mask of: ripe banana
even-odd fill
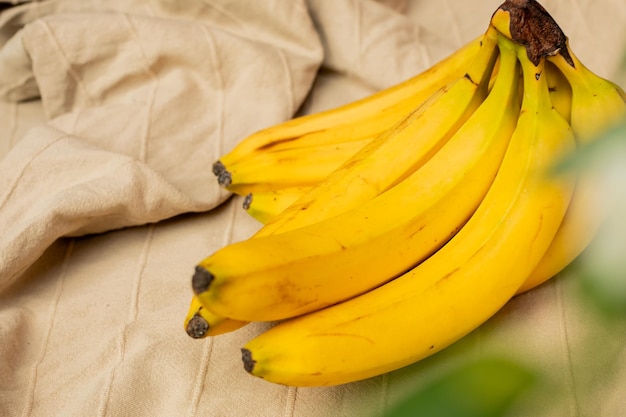
[[[303,176],[311,178],[305,182],[314,181],[316,174],[318,182],[340,162],[347,159],[346,147],[351,146],[361,147],[365,140],[352,140],[339,150],[332,148],[340,138],[348,139],[358,137],[354,132],[355,126],[342,125],[341,129],[332,125],[326,131],[322,129],[311,134],[307,143],[301,138],[296,139],[300,147],[285,148],[284,143],[289,143],[292,147],[295,140],[276,139],[276,143],[261,143],[259,138],[267,135],[276,127],[252,136],[242,142],[241,146],[221,159],[214,169],[223,185],[230,187],[232,191],[240,193],[251,189],[237,184],[249,185],[240,177],[247,172],[252,183],[269,184],[265,189],[265,195],[258,191],[261,187],[251,188],[256,192],[244,199],[244,207],[250,214],[264,222],[268,221],[294,201],[294,195],[291,191],[283,192],[279,191],[286,181],[298,181],[297,186],[301,186]],[[425,95],[446,84],[451,82],[453,76],[461,76],[466,64],[475,58],[482,42],[480,38],[472,42],[429,70],[408,81],[353,104],[316,115],[320,121],[334,121],[338,114],[345,112],[356,115],[355,108],[363,112],[361,116],[370,120],[377,111],[388,113],[398,112],[397,107],[392,104],[392,100],[402,100],[415,105],[424,99]],[[315,117],[304,117],[282,125],[290,135],[295,135],[294,126],[312,129],[309,121]],[[264,153],[256,154],[252,153],[246,157],[243,149],[256,141],[256,146]],[[194,324],[202,318],[192,300],[191,317],[196,317]],[[227,169],[225,163],[238,160],[235,156],[239,152],[241,159],[239,164],[232,162],[233,166]],[[322,138],[320,133],[334,132],[334,138]],[[283,200],[277,200],[276,195],[290,198],[287,205]],[[285,154],[293,163],[285,167]],[[377,129],[384,125],[383,121],[376,119]],[[363,126],[363,122],[358,117],[355,125]],[[332,161],[325,160],[324,155],[332,155]],[[484,59],[478,65],[492,64]],[[476,74],[481,70],[487,73],[487,69],[478,67]],[[481,77],[481,86],[484,86],[485,78]],[[278,208],[273,202],[283,202]],[[282,153],[283,160],[275,159]],[[273,177],[263,178],[264,173]],[[326,147],[320,143],[330,143]],[[268,194],[267,189],[275,190]]]
[[[588,197],[595,188],[591,189],[587,192],[577,189],[583,186],[579,183],[563,223],[554,241],[542,260],[517,293],[525,292],[541,284],[554,275],[575,257],[577,251],[583,249],[587,243],[584,239],[590,239],[598,226],[588,227],[583,219],[592,220],[595,216],[589,216],[589,208],[579,209],[580,206],[587,206],[596,199]],[[266,223],[276,216],[308,191],[310,187],[292,187],[294,188],[278,189],[268,192],[255,192],[248,195],[244,202],[244,209],[253,217],[262,223]],[[546,72],[551,100],[555,108],[567,122],[571,119],[572,89],[567,79],[553,63],[546,61]],[[563,247],[567,242],[572,252],[571,256],[564,256]],[[556,262],[552,251],[561,251],[560,262]],[[593,115],[597,111],[592,107],[582,114]],[[576,228],[567,225],[573,224],[580,225]],[[578,242],[579,246],[574,246],[571,242]],[[596,94],[598,98],[604,94]],[[592,119],[599,119],[592,115]],[[584,228],[587,232],[580,232]],[[583,124],[587,126],[587,121]]]
[[[483,35],[480,48],[473,63],[469,66],[465,75],[442,88],[400,123],[372,141],[320,183],[316,185],[300,199],[261,228],[256,236],[265,236],[294,229],[314,222],[319,219],[328,218],[344,213],[363,204],[401,181],[429,160],[452,136],[474,112],[484,100],[488,92],[487,88],[497,54],[492,35],[489,31]]]
[[[348,142],[359,144],[368,141],[400,120],[440,88],[463,74],[466,67],[476,56],[483,40],[479,37],[421,74],[395,86],[358,101],[325,112],[298,118],[256,133],[243,140],[240,144],[214,164],[213,171],[222,185],[240,193],[246,192],[245,187],[237,188],[227,167],[239,161],[241,166],[245,166],[251,159],[268,154],[271,150],[275,152],[305,150],[305,160],[310,160],[310,150],[327,145],[331,146]],[[223,321],[230,324],[230,320],[201,309],[195,297],[191,303],[188,316],[185,321],[185,328],[193,334],[201,334],[207,325],[210,332],[218,328],[234,328],[244,324],[234,319],[235,326],[220,326]],[[281,165],[265,160],[266,164],[257,171],[263,172]],[[252,204],[247,211],[264,219],[262,210],[256,211]],[[317,174],[319,179],[335,166],[327,165]],[[343,162],[334,149],[331,153],[335,158],[335,164]],[[290,169],[284,177],[294,178],[294,172]],[[289,168],[299,167],[301,160],[298,160]],[[190,328],[190,323],[202,330]],[[322,159],[318,164],[328,162]],[[314,175],[316,170],[309,168]],[[236,173],[237,168],[230,168]],[[258,199],[263,202],[263,196]]]
[[[225,247],[201,262],[199,267],[205,270],[198,277],[210,277],[210,282],[197,293],[203,305],[218,314],[242,320],[274,320],[288,318],[330,305],[369,290],[398,275],[420,262],[450,239],[472,214],[489,188],[498,170],[519,113],[518,82],[515,56],[512,52],[501,56],[501,69],[492,91],[480,106],[452,137],[431,159],[401,182],[356,209],[296,230],[251,239]]]
[[[246,211],[254,218],[260,222],[265,224],[295,202],[311,188],[310,185],[299,184],[293,187],[284,188],[277,184],[269,184],[271,191],[260,192],[256,191],[246,195],[243,206]],[[565,120],[570,121],[571,105],[571,88],[567,80],[554,64],[550,62],[546,62],[546,70],[551,99],[554,106],[564,118]],[[305,152],[301,161],[310,166],[316,163],[317,154],[315,151],[313,158],[309,158]],[[495,74],[492,78],[492,82],[496,79]],[[320,169],[315,166],[314,170]]]
[[[290,177],[295,186],[284,187],[281,183],[282,179],[285,175],[275,176],[277,182],[273,183],[270,178],[265,180],[264,187],[270,191],[252,191],[246,195],[244,202],[244,208],[249,214],[260,222],[266,224],[277,215],[299,199],[306,192],[313,186],[293,175],[297,169],[285,174]],[[554,64],[546,61],[546,70],[552,103],[566,121],[570,121],[571,105],[571,88],[567,80]],[[304,152],[298,155],[298,160],[293,160],[293,164],[303,164],[307,166],[319,176],[320,180],[313,185],[317,184],[331,172],[324,172],[328,167],[320,167],[328,162],[319,159],[320,153],[314,149],[312,153]],[[344,153],[342,157],[335,154],[343,151],[333,149],[326,146],[330,156],[336,161],[349,157]],[[495,68],[491,83],[495,81],[497,73]],[[257,166],[255,170],[260,171],[265,168]],[[287,169],[291,170],[292,167],[284,167],[280,170]],[[248,159],[247,158],[243,160],[244,165]],[[268,165],[272,159],[267,159]],[[235,166],[241,165],[235,162]],[[268,166],[264,169],[272,169]]]
[[[626,118],[626,102],[624,92],[619,86],[598,76],[584,66],[567,45],[567,51],[573,65],[561,54],[549,58],[567,79],[572,89],[571,108],[571,126],[579,146],[584,147],[595,140],[604,131]],[[544,257],[518,292],[524,292],[541,284],[557,274],[576,258],[589,244],[600,228],[608,212],[608,208],[599,204],[601,190],[593,172],[580,172],[577,185],[568,211],[558,232]]]
[[[492,54],[496,46],[490,45],[488,50],[489,41],[486,46],[480,45],[481,54],[473,52],[467,52],[473,48],[469,47],[464,48],[465,52],[458,54],[454,54],[451,60],[458,59],[462,61],[461,57],[467,53],[468,58],[470,53],[473,58],[478,58],[476,63],[468,72],[468,77],[464,78],[465,82],[458,82],[455,88],[456,94],[460,96],[458,100],[461,104],[456,107],[468,106],[468,102],[475,106],[479,102],[479,98],[474,97],[479,89],[472,83],[466,82],[472,78],[481,80],[479,86],[482,88],[486,84],[488,71],[493,64]],[[445,65],[441,64],[428,71],[428,75],[416,78],[415,81],[419,79],[426,80],[438,72],[449,68]],[[202,276],[205,274],[194,274],[194,281],[200,281],[202,284]],[[202,290],[198,285],[194,285],[195,291],[198,292]],[[456,100],[448,99],[448,104],[454,104]],[[446,110],[445,106],[440,106],[440,113]],[[475,42],[476,45],[484,43],[482,38],[479,42]],[[438,96],[444,93],[440,92],[433,95]],[[395,96],[390,90],[390,97]],[[353,108],[360,108],[359,104]],[[448,90],[448,96],[452,95]],[[386,94],[382,94],[380,97],[386,96]]]
[[[245,195],[252,192],[267,192],[282,188],[288,188],[296,186],[310,186],[321,181],[371,141],[371,137],[347,142],[335,143],[309,147],[303,147],[257,153],[250,157],[241,160],[228,167],[230,183],[227,188],[234,193],[241,195]]]
[[[184,322],[185,330],[190,337],[198,339],[218,335],[236,330],[247,324],[247,322],[238,321],[218,316],[203,307],[195,295],[192,299],[187,315]]]
[[[550,61],[546,61],[545,65],[547,80],[549,87],[551,102],[555,108],[568,123],[571,121],[572,99],[572,89],[567,79],[559,69]]]
[[[403,82],[364,98],[329,110],[296,118],[254,133],[243,140],[215,164],[214,173],[219,176],[232,164],[259,152],[263,153],[274,150],[335,144],[348,141],[372,138],[399,122],[442,86],[462,76],[467,67],[474,59],[480,47],[481,37],[478,37],[427,70]]]
[[[325,143],[333,145],[341,139],[358,143],[359,137],[353,130],[363,128],[362,135],[366,133],[370,137],[385,125],[392,125],[387,118],[393,117],[397,121],[431,94],[454,78],[460,76],[467,63],[476,58],[477,52],[483,42],[480,37],[429,70],[397,86],[378,93],[366,99],[319,114],[293,120],[277,127],[260,132],[241,142],[239,146],[219,160],[213,168],[222,185],[236,189],[232,182],[232,176],[225,166],[251,153],[255,148],[263,153],[272,149],[278,152],[282,149],[288,150],[286,143],[293,147],[295,143],[309,155],[311,147],[320,146]],[[381,112],[386,115],[384,120],[378,119],[372,122],[372,116],[378,116]],[[283,176],[294,179],[294,171],[289,171]],[[347,123],[339,130],[335,125],[341,121]],[[308,133],[308,139],[295,138],[298,134],[302,135]],[[202,317],[195,314],[192,300],[193,317]],[[238,192],[243,193],[246,189],[239,187]],[[270,163],[275,167],[281,164]],[[240,163],[244,166],[247,160]],[[347,124],[352,120],[352,126]]]
[[[573,186],[572,179],[547,177],[545,170],[575,146],[569,126],[551,106],[544,68],[544,60],[540,60],[537,66],[530,62],[523,47],[516,47],[501,39],[502,48],[515,48],[523,69],[523,102],[517,125],[494,183],[475,213],[458,233],[441,249],[409,272],[369,292],[344,302],[279,324],[248,342],[242,350],[243,365],[249,373],[275,383],[299,386],[333,385],[364,379],[406,366],[446,347],[476,328],[490,317],[510,299],[543,255],[557,230],[567,208]]]

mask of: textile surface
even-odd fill
[[[0,416],[71,416],[230,416],[255,417],[364,416],[382,413],[406,393],[468,359],[494,354],[511,356],[544,370],[565,395],[559,401],[537,389],[532,400],[514,405],[510,415],[522,417],[626,416],[626,325],[598,326],[577,296],[578,280],[566,273],[513,300],[490,321],[448,349],[407,368],[364,381],[328,388],[293,388],[268,383],[244,373],[239,348],[267,325],[257,323],[223,336],[193,341],[182,327],[191,296],[190,279],[195,263],[223,245],[248,238],[261,226],[241,209],[241,198],[230,196],[216,184],[210,165],[249,133],[302,114],[315,112],[355,100],[415,75],[482,33],[500,1],[306,0],[279,1],[203,0],[48,0],[0,2],[0,329]],[[620,0],[546,0],[542,3],[566,32],[576,53],[594,72],[612,79],[626,49],[626,5]]]

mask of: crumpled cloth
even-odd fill
[[[212,163],[250,133],[291,118],[349,102],[413,76],[483,32],[499,2],[460,1],[346,0],[237,1],[233,0],[93,0],[0,1],[0,281],[0,416],[364,416],[382,413],[407,392],[466,359],[494,353],[516,357],[547,370],[564,392],[560,402],[538,389],[533,402],[519,403],[512,416],[626,415],[626,403],[617,387],[626,385],[626,353],[624,326],[609,329],[595,325],[586,307],[575,297],[578,280],[565,275],[511,302],[497,316],[463,340],[438,355],[394,373],[339,387],[298,389],[271,384],[247,375],[241,365],[239,348],[267,325],[255,324],[228,335],[201,340],[189,339],[182,325],[191,296],[190,279],[195,263],[223,245],[249,237],[260,226],[240,209],[241,201],[219,188],[211,171]],[[620,1],[554,1],[542,2],[563,27],[579,57],[598,74],[610,77],[621,60],[620,45],[624,45],[626,6]]]

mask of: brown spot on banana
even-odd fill
[[[468,80],[473,84],[476,86],[480,85],[479,84],[471,78],[471,76],[467,73],[465,73],[464,78]]]

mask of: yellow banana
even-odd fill
[[[311,175],[311,167],[318,178],[337,167],[330,161],[319,158],[315,161],[326,165],[321,166],[305,166],[301,164],[302,160],[311,160],[311,149],[318,150],[328,143],[327,150],[342,140],[347,142],[347,146],[360,146],[364,139],[359,139],[364,133],[356,134],[354,130],[366,125],[369,138],[364,140],[371,141],[372,132],[376,133],[386,122],[376,118],[373,131],[369,123],[374,115],[382,112],[388,118],[392,116],[399,120],[404,116],[392,100],[403,100],[408,112],[408,106],[418,105],[430,94],[455,77],[462,75],[463,66],[474,58],[482,40],[477,39],[432,68],[402,84],[380,92],[366,99],[320,114],[299,118],[276,127],[258,133],[245,140],[232,152],[223,157],[214,167],[214,172],[218,177],[221,184],[235,192],[244,193],[244,188],[236,185],[244,182],[237,175],[248,170],[253,179],[257,173],[267,172],[274,175],[272,180],[263,179],[255,181],[274,184],[273,188],[280,188],[275,183],[278,176],[292,181],[295,177],[301,182],[302,175]],[[293,162],[288,168],[276,175],[275,167],[282,167],[281,161],[270,159],[280,152],[286,152]],[[296,139],[287,137],[298,134],[296,129],[301,129],[300,134],[308,134],[308,139],[297,138],[298,145],[291,149],[283,145],[287,143],[293,147]],[[256,211],[253,205],[247,208],[248,212],[269,222],[269,216],[264,217],[263,211]],[[331,123],[337,123],[356,117],[354,125],[343,125],[339,128]],[[260,162],[257,170],[249,169],[255,165],[249,161],[255,158]],[[260,154],[247,154],[255,145]],[[286,134],[287,138],[278,136],[272,138],[274,129],[277,133]],[[334,136],[330,137],[325,129],[330,127]],[[337,157],[336,150],[331,149],[330,155]],[[200,317],[196,308],[192,317]],[[233,172],[228,171],[224,163],[234,165],[228,168]],[[232,173],[235,173],[235,184],[232,183]],[[246,204],[251,204],[252,197],[248,197]],[[262,195],[259,200],[269,202]],[[237,159],[246,157],[237,164]],[[194,323],[200,322],[200,318],[196,318]],[[299,158],[293,157],[300,151]],[[318,152],[320,158],[324,152]],[[281,128],[287,129],[280,133]],[[259,187],[253,189],[258,192]],[[345,155],[338,159],[344,159]]]
[[[306,185],[302,183],[298,183],[298,185],[291,187],[284,187],[279,184],[270,184],[272,191],[259,192],[253,191],[246,195],[246,199],[244,203],[244,208],[252,217],[265,224],[296,201],[310,189],[312,185]],[[569,122],[571,110],[571,88],[567,80],[554,64],[550,62],[546,62],[546,73],[549,86],[551,101],[558,112]],[[308,158],[307,154],[301,155],[307,164],[311,164],[316,163],[317,153],[315,152],[313,158]],[[497,73],[495,68],[491,83],[495,81]],[[320,178],[324,175],[320,171]]]
[[[475,210],[493,181],[516,123],[519,112],[518,83],[515,54],[510,53],[501,57],[501,70],[494,87],[486,99],[468,120],[436,154],[420,168],[398,184],[357,208],[340,215],[294,230],[269,236],[257,237],[225,247],[201,262],[199,268],[204,269],[194,281],[211,276],[207,286],[193,285],[203,305],[218,314],[242,320],[276,320],[295,316],[333,304],[369,290],[391,279],[424,259],[451,238]]]
[[[547,81],[549,86],[551,102],[556,109],[568,123],[571,121],[572,97],[572,89],[567,79],[559,69],[550,61],[546,61],[545,67],[546,69]]]
[[[276,216],[299,198],[311,188],[304,186],[297,186],[290,188],[282,188],[265,192],[256,192],[246,195],[243,202],[243,207],[246,212],[261,223],[266,223]]]
[[[266,223],[296,201],[309,190],[312,186],[299,186],[284,188],[277,185],[272,191],[262,192],[252,192],[247,195],[244,204],[244,209],[253,217],[262,223]],[[551,100],[555,108],[563,117],[566,121],[570,122],[571,112],[571,103],[572,95],[571,88],[566,78],[558,69],[555,65],[550,62],[546,62],[546,71]],[[492,78],[491,84],[495,81],[495,74]],[[305,159],[308,156],[303,155]],[[310,163],[314,161],[307,161]]]
[[[562,226],[553,243],[536,269],[522,286],[517,293],[522,293],[534,288],[556,274],[577,256],[587,245],[599,226],[598,217],[592,214],[590,205],[597,201],[597,191],[595,182],[590,179],[579,179],[580,183],[574,193],[571,204]],[[300,198],[310,187],[303,186],[275,190],[267,192],[254,192],[245,197],[244,208],[252,217],[265,224]],[[567,80],[554,64],[546,61],[546,71],[551,100],[555,108],[563,117],[566,121],[570,121],[571,113],[572,90]],[[587,114],[592,115],[599,110],[590,108]],[[590,121],[583,117],[585,126]],[[588,118],[592,120],[598,118],[594,117]]]
[[[481,37],[478,37],[427,70],[403,82],[364,98],[329,110],[296,118],[260,131],[249,136],[243,140],[233,149],[221,157],[214,167],[214,173],[219,176],[231,164],[256,152],[266,152],[270,150],[298,147],[308,147],[371,138],[391,127],[401,120],[441,87],[463,75],[467,67],[474,59],[480,47]]]
[[[252,192],[263,192],[272,191],[277,189],[317,184],[366,145],[371,142],[371,138],[346,142],[309,147],[295,148],[269,152],[260,152],[231,165],[228,169],[231,181],[227,189],[242,196]]]
[[[297,118],[250,135],[231,151],[214,164],[213,171],[222,185],[244,193],[233,186],[231,174],[228,169],[238,172],[229,166],[239,161],[241,166],[245,166],[251,158],[283,150],[303,149],[305,158],[311,158],[310,149],[321,146],[340,144],[344,142],[360,142],[369,141],[378,134],[399,121],[442,86],[462,75],[465,68],[475,57],[480,47],[481,36],[429,69],[411,79],[358,101],[327,111]],[[216,315],[198,305],[197,299],[193,297],[189,312],[185,320],[185,329],[198,337],[207,336],[203,328],[215,329],[223,322],[230,324],[231,320]],[[255,205],[250,205],[248,212],[268,221],[261,210],[255,211]],[[266,166],[261,168],[258,172],[277,166],[273,161],[268,164],[265,158]],[[294,172],[290,170],[285,177],[294,177]],[[326,165],[325,170],[337,168],[336,166]],[[232,319],[236,326],[244,323]],[[261,196],[258,201],[269,200]],[[320,163],[329,162],[321,159]],[[235,185],[239,178],[235,177]]]
[[[272,184],[274,189],[280,189],[277,178],[292,180],[297,179],[302,186],[302,175],[310,175],[313,167],[313,174],[318,176],[318,181],[329,172],[336,168],[337,158],[330,162],[321,158],[314,160],[324,166],[301,166],[302,159],[311,162],[311,149],[318,150],[328,144],[325,150],[345,140],[348,146],[360,146],[365,141],[371,141],[373,136],[382,131],[386,123],[388,128],[392,123],[384,122],[393,118],[397,121],[432,94],[443,85],[462,75],[465,68],[476,56],[482,42],[481,37],[473,41],[427,71],[405,82],[364,99],[332,110],[309,116],[302,117],[252,135],[214,165],[214,171],[222,185],[234,192],[243,193],[248,190],[237,185],[245,182],[237,176],[248,169],[251,179],[257,174],[268,173],[274,175],[273,179],[255,179],[256,182]],[[245,197],[244,206],[249,213],[263,222],[267,222],[287,206],[276,206],[269,203],[276,201],[271,194],[294,195],[290,193],[271,193],[263,195],[258,186],[252,195]],[[275,167],[283,167],[279,161],[271,160],[274,154],[285,152],[294,162],[276,176]],[[191,315],[185,322],[186,327],[191,317],[196,317],[194,322],[204,326],[192,299]],[[255,165],[249,161],[255,158],[260,162],[256,169],[249,169]],[[330,155],[334,157],[338,155],[335,149],[331,149]],[[404,110],[393,102],[402,101],[401,105],[406,107]],[[386,116],[384,121],[378,117],[381,113]],[[219,316],[215,315],[211,320],[216,321]],[[300,151],[299,158],[293,158]],[[344,154],[338,159],[346,159]],[[255,199],[254,194],[261,194]],[[317,154],[322,157],[322,151]],[[289,204],[295,200],[290,199]],[[265,208],[255,209],[260,206]]]
[[[193,338],[204,338],[210,336],[214,336],[233,331],[242,327],[248,323],[218,316],[203,307],[197,297],[193,296],[189,309],[184,322],[185,329],[188,335]]]
[[[278,152],[295,148],[304,148],[307,152],[312,148],[344,142],[369,140],[403,118],[444,85],[463,75],[466,68],[476,57],[482,42],[482,35],[428,70],[404,82],[366,98],[328,111],[295,119],[252,135],[246,139],[214,165],[213,170],[223,184],[232,181],[226,167],[245,157],[243,164],[249,159],[257,156],[254,152],[263,153]],[[185,321],[185,328],[194,335],[203,334],[205,326],[209,328],[201,337],[241,327],[245,322],[229,319],[215,314],[198,306],[198,300],[194,297],[191,303],[189,314]],[[255,203],[251,203],[248,212],[263,217],[262,209],[255,211]],[[286,176],[293,176],[294,172],[289,172]],[[258,200],[263,201],[265,197],[261,196]]]
[[[399,182],[422,165],[435,154],[473,113],[484,100],[495,60],[497,56],[493,33],[489,31],[483,35],[480,49],[475,60],[469,67],[465,75],[444,87],[432,96],[420,107],[395,127],[380,135],[297,201],[261,228],[256,236],[264,236],[297,228],[312,223],[318,219],[329,218],[359,206]]]
[[[626,104],[624,93],[619,86],[598,76],[583,65],[573,53],[568,45],[566,50],[574,65],[572,65],[560,54],[549,58],[558,68],[570,84],[572,92],[571,105],[571,125],[578,144],[583,147],[593,141],[605,130],[612,127],[626,117]],[[599,205],[601,191],[593,172],[580,172],[577,185],[569,208],[562,225],[542,260],[518,292],[524,292],[548,280],[562,270],[582,252],[591,241],[601,226],[608,212],[607,208]]]
[[[524,89],[522,109],[517,126],[496,179],[481,205],[462,229],[441,249],[409,272],[367,293],[319,311],[283,322],[248,342],[242,350],[244,368],[253,375],[275,383],[299,386],[319,386],[340,384],[372,377],[411,364],[450,345],[486,321],[510,299],[542,256],[556,232],[566,210],[573,186],[572,181],[544,176],[546,169],[574,146],[570,127],[551,106],[542,60],[536,66],[527,59],[523,48],[519,48],[518,56],[523,68]]]

